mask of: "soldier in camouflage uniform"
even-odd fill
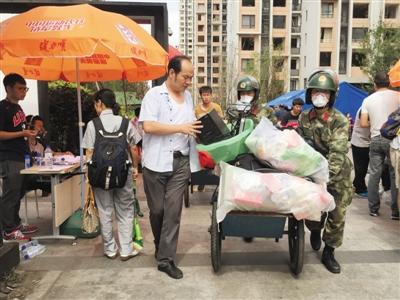
[[[273,109],[264,105],[258,103],[259,96],[260,92],[260,86],[258,81],[252,76],[246,75],[239,78],[237,87],[238,97],[239,103],[248,104],[250,108],[250,116],[253,120],[255,124],[259,123],[262,117],[267,117],[275,126],[277,123],[277,119],[274,113]]]
[[[325,243],[321,261],[330,272],[335,273],[340,273],[340,265],[335,259],[333,250],[342,244],[344,230],[346,210],[352,200],[352,187],[350,176],[352,165],[351,160],[347,157],[348,149],[348,134],[349,126],[347,118],[340,112],[333,107],[338,86],[336,74],[330,70],[319,70],[311,75],[309,78],[306,91],[306,103],[313,104],[313,108],[302,113],[299,119],[299,132],[306,141],[308,142],[328,160],[329,164],[329,182],[327,187],[329,192],[333,195],[337,207],[331,212],[323,214],[320,222],[305,221],[307,226],[311,232],[310,242],[313,250],[319,250],[321,246],[321,229],[324,229],[322,238]]]

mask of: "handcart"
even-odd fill
[[[211,259],[214,272],[218,272],[221,267],[222,240],[229,236],[233,236],[246,238],[251,237],[257,237],[274,238],[277,242],[282,238],[284,234],[288,234],[290,263],[290,269],[295,276],[302,272],[304,255],[304,220],[296,220],[292,214],[284,214],[269,212],[256,212],[232,211],[228,213],[223,221],[218,224],[216,214],[217,210],[218,186],[212,197],[212,220],[210,229],[211,239]],[[209,152],[217,164],[222,161],[232,161],[241,154],[249,153],[244,141],[254,128],[253,120],[246,118],[245,113],[233,114],[228,109],[227,113],[234,119],[231,129],[235,131],[233,137],[228,140],[223,141],[209,145],[199,145],[197,150]],[[268,169],[263,171],[269,172],[272,170]],[[287,230],[284,229],[287,222]]]
[[[219,183],[219,177],[212,173],[211,170],[202,170],[200,171],[191,173],[191,178],[189,182],[189,184],[184,194],[184,201],[185,207],[189,207],[190,205],[189,192],[189,188],[192,195],[194,191],[193,188],[195,185],[212,186],[217,186]]]

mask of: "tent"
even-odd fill
[[[364,99],[364,98],[368,96],[367,92],[356,87],[346,82],[341,82],[339,85],[339,92],[336,99],[334,106],[336,108],[344,114],[350,113],[353,120],[355,119],[355,116]],[[293,91],[280,96],[277,98],[268,102],[267,105],[271,107],[279,105],[284,105],[288,107],[292,107],[292,101],[296,98],[300,98],[305,100],[305,90]],[[310,108],[312,106],[305,103],[304,109]]]

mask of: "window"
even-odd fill
[[[395,4],[386,4],[385,7],[385,18],[388,19],[396,19],[397,14],[399,5]]]
[[[254,38],[252,37],[242,37],[241,42],[241,50],[247,51],[251,51],[254,50]]]
[[[242,15],[242,28],[247,28],[247,29],[251,28],[255,28],[255,15]]]
[[[290,90],[293,91],[297,90],[297,80],[293,79],[291,79],[290,82]]]
[[[200,15],[199,13],[197,17],[198,21],[202,21],[203,17],[201,14]]]
[[[205,60],[204,57],[200,56],[198,58],[198,62],[200,63],[204,63]]]
[[[273,49],[276,50],[283,50],[284,46],[284,38],[273,38]]]
[[[286,17],[284,16],[273,16],[273,28],[279,28],[277,29],[284,28],[286,27],[285,20]]]
[[[320,52],[320,66],[331,66],[331,52]]]
[[[204,67],[198,67],[198,73],[204,73],[204,69],[205,71]]]
[[[218,4],[213,4],[213,10],[218,11],[220,9],[220,5]]]
[[[322,3],[321,6],[321,17],[326,18],[331,18],[333,17],[334,9],[334,4],[332,3]]]
[[[254,67],[254,59],[242,59],[241,62],[241,70],[242,72],[246,72],[248,71]]]
[[[365,58],[365,54],[358,52],[353,50],[352,55],[352,66],[357,67],[359,67],[363,65],[363,62]]]
[[[198,83],[200,84],[204,84],[205,82],[205,78],[203,77],[198,77]]]
[[[218,77],[213,77],[213,84],[218,84]]]
[[[213,67],[212,70],[214,74],[218,74],[219,72],[219,68],[217,67]]]
[[[290,68],[293,70],[297,70],[298,68],[298,60],[296,59],[291,59]]]
[[[278,57],[274,56],[276,57],[273,57],[273,62],[275,67],[278,72],[281,72],[284,66],[284,58]]]
[[[369,4],[367,3],[354,3],[353,10],[353,18],[368,18],[368,14]]]
[[[321,28],[321,34],[320,41],[321,43],[330,42],[332,39],[332,28]]]
[[[213,52],[219,52],[219,46],[213,46],[212,49]]]
[[[213,25],[213,31],[219,31],[219,25]]]
[[[219,36],[213,36],[213,42],[219,42]]]
[[[203,3],[199,3],[197,7],[198,7],[198,10],[205,10],[205,4]]]
[[[203,42],[205,41],[204,36],[198,36],[198,42],[202,43]]]
[[[204,25],[198,25],[198,31],[201,31],[199,32],[204,31]]]
[[[285,7],[286,5],[286,0],[274,0],[273,2],[273,6],[276,7]]]
[[[214,14],[213,17],[213,22],[219,22],[220,20],[220,18],[218,14]]]
[[[362,41],[367,33],[368,29],[366,28],[353,28],[352,31],[352,40],[353,42],[357,42]]]
[[[217,56],[213,56],[212,61],[214,63],[219,63],[219,57]]]
[[[300,48],[300,39],[296,38],[292,38],[291,41],[291,48]]]
[[[242,0],[242,6],[247,7],[254,7],[255,5],[255,0]]]

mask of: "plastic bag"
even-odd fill
[[[294,130],[288,130],[280,131],[267,119],[263,117],[261,121],[247,139],[245,143],[252,153],[261,160],[265,160],[270,163],[273,167],[284,172],[288,172],[300,177],[308,177],[312,178],[314,182],[321,183],[327,183],[329,180],[329,174],[328,161],[318,152],[305,142],[303,138]]]
[[[317,184],[305,179],[284,173],[261,173],[250,171],[235,167],[223,162],[220,163],[221,170],[217,214],[217,221],[220,222],[224,219],[227,213],[233,210],[252,211],[262,211],[282,213],[292,213],[297,220],[304,219],[319,221],[321,216],[321,211],[330,211],[335,208],[335,204],[333,196],[329,194],[324,185]]]
[[[85,205],[82,216],[82,228],[81,228],[84,233],[93,233],[99,230],[99,218],[97,210],[91,185],[87,182],[87,196],[85,200]]]

